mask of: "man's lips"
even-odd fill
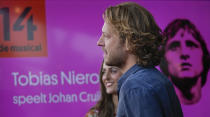
[[[188,66],[186,67],[190,66],[189,67],[193,66],[189,63],[187,63],[185,62],[180,65],[183,67]]]
[[[189,70],[190,66],[191,68],[192,66],[190,63],[184,62],[181,64],[181,69],[182,71]]]

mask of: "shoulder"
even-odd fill
[[[133,74],[129,76],[125,82],[123,84],[120,92],[124,92],[124,94],[129,94],[129,92],[133,92],[134,91],[139,93],[140,91],[144,96],[144,93],[151,92],[161,93],[162,90],[166,88],[171,88],[172,86],[172,85],[168,78],[166,77],[160,72],[155,68],[147,68],[140,70]]]
[[[91,109],[86,113],[85,117],[97,117],[98,111],[97,109],[93,108]]]

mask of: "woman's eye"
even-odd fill
[[[112,69],[111,67],[111,73],[117,73],[118,71],[118,69],[113,67]]]
[[[103,74],[105,74],[106,70],[104,69],[100,72]]]

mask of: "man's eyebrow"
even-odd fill
[[[180,46],[180,42],[178,41],[174,41],[170,43],[167,47],[167,49],[172,49],[172,48]]]
[[[198,45],[192,41],[190,40],[186,40],[186,45],[189,47],[193,47],[191,46],[198,48]]]

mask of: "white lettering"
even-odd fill
[[[79,84],[77,85],[90,84],[88,83],[93,84],[98,84],[99,82],[99,75],[97,73],[87,74],[89,73],[83,74],[81,73],[75,74],[73,70],[72,72],[68,72],[68,76],[65,72],[61,72],[61,84],[64,85],[66,83],[70,85]]]
[[[64,95],[63,93],[59,92],[59,94],[55,94],[49,93],[49,103],[64,103],[64,102],[68,103],[73,102],[77,102],[77,95],[75,94],[70,94],[72,95],[68,94]]]
[[[44,74],[41,72],[39,72],[39,75],[35,74],[31,72],[28,73],[28,75],[20,74],[18,73],[20,72],[12,72],[12,76],[14,77],[14,86],[36,86],[40,85],[40,86],[44,85],[46,86],[53,85],[57,85],[58,83],[58,79],[56,74],[48,75],[50,74]]]
[[[13,103],[19,105],[20,106],[27,103],[27,104],[31,104],[36,103],[34,104],[43,103],[47,103],[46,95],[42,93],[41,93],[38,95],[31,96],[31,95],[26,96],[20,95],[22,96],[13,96]]]
[[[80,101],[83,102],[97,102],[99,100],[100,96],[100,92],[99,91],[94,94],[89,93],[85,92],[81,92],[79,95]]]

